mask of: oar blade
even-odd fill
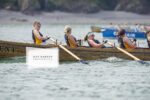
[[[150,63],[146,62],[142,60],[139,60],[138,62],[145,65],[149,66],[150,64]]]
[[[90,63],[84,60],[80,60],[79,62],[83,64],[87,64],[88,65]]]

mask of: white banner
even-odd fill
[[[37,48],[27,47],[26,50],[26,64],[29,66],[27,67],[32,69],[35,68],[55,68],[59,66],[59,49],[57,48]]]

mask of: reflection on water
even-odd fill
[[[0,63],[21,63],[26,62],[26,57],[11,57],[13,58],[9,57],[11,58],[0,58]]]

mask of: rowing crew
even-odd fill
[[[136,44],[136,40],[135,38],[132,42],[125,34],[125,30],[123,29],[121,29],[118,33],[118,42],[120,47],[126,49],[135,49],[137,47]],[[32,37],[34,41],[35,44],[40,45],[45,44],[45,43],[49,38],[48,36],[44,37],[41,33],[40,31],[41,25],[41,23],[36,21],[35,21],[33,25],[34,29],[32,31]],[[70,26],[66,25],[64,29],[65,36],[64,34],[64,36],[67,46],[71,48],[75,48],[78,47],[81,41],[82,40],[77,40],[72,34],[72,28]],[[106,42],[107,44],[107,41],[105,41],[102,43],[101,43],[97,40],[95,39],[95,35],[92,33],[88,33],[85,37],[85,39],[84,40],[88,42],[86,43],[88,43],[90,47],[95,48],[103,48],[107,47],[105,45]],[[148,39],[147,37],[147,40],[150,48],[150,32],[148,32],[147,35]]]
[[[121,48],[128,49],[132,49],[136,48],[136,40],[135,38],[132,42],[125,34],[125,30],[123,29],[121,29],[118,33],[118,39],[119,45]],[[72,32],[72,31],[71,27],[67,25],[67,27],[66,25],[64,29],[65,33],[65,38],[67,46],[72,47],[70,48],[74,48],[78,47],[78,42],[76,38],[71,34]],[[100,43],[97,39],[96,41],[95,36],[93,33],[89,33],[85,36],[84,40],[88,42],[86,43],[88,43],[90,47],[97,48],[103,48],[107,47],[105,45],[106,42],[107,44],[107,41],[105,41],[102,43]]]
[[[75,48],[79,46],[79,41],[81,40],[77,40],[72,34],[72,28],[70,26],[66,25],[64,29],[65,35],[64,35],[66,43],[68,47]],[[89,46],[92,47],[98,48],[101,47],[99,48],[104,47],[104,44],[102,44],[97,40],[93,37],[95,37],[94,34],[92,34],[88,33],[85,38],[85,41],[88,41]]]

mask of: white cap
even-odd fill
[[[72,30],[71,26],[67,25],[66,25],[64,29],[64,32],[67,33],[67,32]]]

